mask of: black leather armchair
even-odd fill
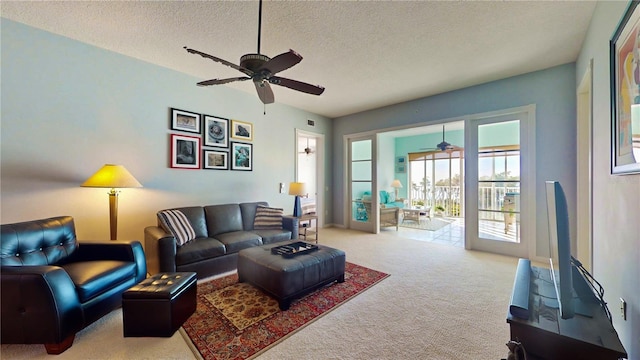
[[[71,346],[77,332],[121,305],[123,292],[144,279],[147,272],[144,252],[140,241],[96,242],[77,242],[73,217],[68,216],[58,217],[0,226],[1,245],[0,252],[1,270],[0,274],[1,340],[2,344],[44,344],[48,354],[59,354]]]

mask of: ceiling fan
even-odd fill
[[[300,154],[304,154],[303,153],[307,155],[313,154],[315,152],[314,149],[309,146],[309,138],[307,138],[307,144],[306,148],[301,151],[297,152]]]
[[[419,150],[434,151],[438,150],[441,151],[446,151],[448,152],[456,150],[460,150],[462,148],[455,145],[453,145],[445,141],[445,125],[443,125],[443,131],[442,129],[443,135],[443,139],[441,143],[437,144],[435,148],[422,148]]]
[[[259,5],[258,32],[258,40],[257,53],[243,55],[240,59],[240,64],[236,65],[230,62],[185,46],[184,48],[190,53],[199,55],[237,70],[245,74],[246,76],[237,77],[222,79],[216,79],[208,80],[197,83],[198,86],[204,86],[225,84],[238,81],[252,80],[254,84],[260,99],[264,104],[269,104],[274,102],[274,94],[269,84],[280,85],[298,91],[315,95],[319,95],[323,93],[324,87],[318,85],[314,85],[278,76],[275,74],[293,66],[300,62],[302,58],[294,49],[271,58],[260,53],[261,20],[262,18],[262,0],[260,0]]]

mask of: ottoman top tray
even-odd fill
[[[281,255],[286,258],[289,258],[308,253],[318,250],[318,246],[316,245],[303,242],[296,242],[285,245],[283,245],[271,248],[271,254],[277,254]]]

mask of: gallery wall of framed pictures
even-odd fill
[[[186,169],[228,170],[249,171],[253,170],[253,146],[252,142],[254,137],[253,124],[249,122],[231,119],[174,108],[170,108],[170,159],[169,163],[171,168]]]

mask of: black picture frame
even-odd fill
[[[229,148],[229,119],[203,114],[203,146],[225,148]]]
[[[633,74],[640,70],[640,8],[638,8],[639,0],[630,2],[610,41],[610,75],[611,109],[611,174],[618,175],[636,174],[640,172],[640,80]]]
[[[225,151],[215,150],[211,150],[203,149],[203,169],[216,170],[229,170],[229,152]]]
[[[173,130],[200,134],[201,120],[200,114],[174,108],[171,108],[170,127]]]
[[[248,143],[231,142],[231,170],[249,171],[253,171],[253,145]]]
[[[179,134],[171,134],[170,139],[171,144],[170,149],[170,168],[191,169],[200,169],[201,139],[200,137],[191,136]]]

